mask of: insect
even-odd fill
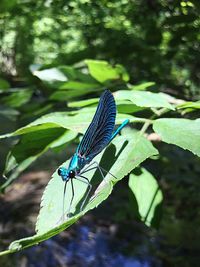
[[[91,190],[92,186],[87,177],[85,177],[85,173],[94,169],[98,169],[103,179],[104,177],[103,171],[108,172],[101,167],[99,165],[97,162],[91,162],[97,154],[99,154],[115,137],[128,123],[130,121],[127,119],[113,132],[115,124],[116,112],[116,106],[114,98],[112,94],[109,90],[105,90],[101,96],[94,116],[80,143],[77,148],[75,153],[72,158],[69,164],[68,168],[62,167],[58,168],[58,174],[62,179],[65,182],[63,200],[63,216],[64,214],[64,203],[66,188],[67,183],[70,181],[72,190],[72,196],[68,210],[68,214],[69,214],[72,204],[74,196],[74,189],[73,180],[76,179],[86,184],[87,188],[86,195],[80,207],[81,212],[89,195]]]

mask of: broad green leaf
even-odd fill
[[[2,190],[15,179],[16,179],[18,175],[40,156],[44,153],[50,148],[54,148],[69,142],[76,138],[77,134],[71,131],[60,128],[49,128],[45,129],[41,129],[37,131],[27,133],[23,135],[18,143],[12,148],[7,157],[4,173],[5,176],[9,176],[5,183],[1,185],[0,189]],[[10,174],[11,170],[13,172]]]
[[[146,90],[146,89],[155,85],[155,82],[146,82],[144,83],[143,83],[135,85],[129,86],[130,89],[135,90],[142,90],[140,91],[145,90]]]
[[[2,103],[11,107],[15,108],[19,107],[28,102],[31,98],[33,91],[31,89],[27,88],[26,89],[22,88],[13,89],[13,91],[8,93],[10,94],[1,98],[1,103]]]
[[[76,212],[72,217],[64,222],[60,221],[62,214],[62,194],[64,185],[56,171],[47,186],[42,197],[41,208],[36,226],[37,234],[33,236],[14,241],[10,246],[8,250],[0,253],[0,255],[12,253],[39,243],[57,234],[67,228],[75,222],[88,211],[96,207],[109,196],[113,189],[113,185],[129,173],[133,169],[146,159],[158,153],[157,150],[153,147],[151,143],[139,133],[132,133],[126,137],[122,136],[118,136],[114,141],[115,145],[111,144],[106,151],[100,154],[97,158],[100,163],[100,165],[104,167],[117,177],[116,179],[109,175],[107,175],[103,182],[98,187],[91,197],[83,211],[79,213],[79,206],[76,206],[84,195],[86,188],[80,182],[75,184],[75,199],[71,210]],[[97,181],[97,173],[88,173],[87,177],[90,179],[93,185],[93,181]],[[66,202],[65,211],[69,203],[70,191],[68,191]],[[65,167],[70,162],[68,161],[63,164]],[[70,190],[70,185],[68,185],[68,190]]]
[[[167,101],[167,99],[163,94],[159,93],[153,93],[145,91],[135,91],[121,90],[114,93],[116,100],[129,100],[136,105],[140,107],[144,107],[161,108],[165,108],[172,109],[173,111],[174,107]]]
[[[129,76],[124,67],[123,66],[118,64],[114,67],[107,62],[108,61],[90,60],[85,60],[85,62],[89,69],[90,74],[98,81],[101,83],[103,83],[110,80],[122,80],[126,82],[129,80]]]
[[[179,146],[184,149],[186,149],[199,156],[200,156],[200,119],[193,120],[185,119],[179,119],[168,118],[164,119],[159,119],[154,121],[153,126],[154,131],[159,134],[163,141],[167,143],[172,144]]]
[[[97,107],[93,108],[88,108],[84,114],[84,122],[83,119],[83,114],[82,110],[78,112],[80,113],[71,114],[68,112],[56,112],[45,115],[31,123],[26,126],[19,129],[14,132],[6,134],[0,136],[0,139],[3,138],[19,135],[44,129],[48,129],[57,127],[61,127],[67,129],[69,129],[78,133],[84,133],[86,129],[90,123],[94,115],[96,108]],[[128,118],[131,122],[145,122],[146,120],[142,118],[138,118],[130,115],[121,114],[117,114],[116,124],[120,124],[122,123],[124,119]]]
[[[158,207],[162,202],[163,198],[162,193],[156,180],[150,172],[143,168],[140,168],[138,174],[131,173],[129,177],[129,186],[135,197],[137,202],[139,214],[140,214],[141,218],[145,223],[145,224],[149,226],[152,225],[152,224],[156,210]]]

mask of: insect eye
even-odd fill
[[[69,173],[69,178],[74,178],[75,176],[75,171],[71,170]]]
[[[58,174],[60,177],[62,173],[62,169],[60,167],[58,170]]]

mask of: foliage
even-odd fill
[[[1,15],[1,31],[2,35],[1,42],[1,68],[4,74],[28,74],[29,65],[36,64],[70,65],[81,61],[86,58],[108,59],[115,64],[119,62],[127,67],[131,75],[131,80],[134,84],[143,81],[154,81],[165,90],[180,96],[184,91],[185,97],[191,97],[198,100],[199,92],[198,88],[199,80],[199,27],[200,23],[199,16],[200,6],[198,0],[184,1],[169,1],[165,0],[151,1],[124,0],[115,2],[108,0],[95,3],[91,0],[71,1],[54,1],[48,2],[41,0],[35,1],[31,0],[27,2],[19,1],[2,1],[0,5]]]
[[[84,132],[91,121],[99,98],[87,98],[92,93],[98,95],[106,88],[112,89],[120,112],[117,116],[116,124],[121,124],[125,118],[129,118],[135,129],[129,128],[124,130],[121,137],[117,137],[105,152],[101,153],[97,158],[101,165],[109,164],[105,168],[118,178],[116,179],[108,174],[105,179],[96,189],[83,211],[79,210],[81,200],[84,196],[86,188],[79,183],[75,183],[75,198],[72,208],[73,217],[61,221],[62,209],[62,199],[60,193],[63,189],[63,183],[55,171],[42,196],[41,208],[36,225],[36,235],[13,242],[8,250],[1,254],[11,253],[38,243],[56,234],[65,229],[75,222],[88,211],[96,207],[109,196],[115,184],[130,173],[129,180],[129,186],[135,197],[135,205],[137,205],[140,218],[149,226],[157,226],[157,221],[160,216],[162,200],[162,192],[157,181],[150,172],[143,168],[140,169],[139,174],[131,172],[135,167],[140,165],[145,159],[154,156],[158,153],[150,141],[146,139],[144,135],[158,134],[157,139],[161,137],[163,142],[176,145],[184,149],[188,149],[195,154],[199,155],[199,131],[200,123],[199,119],[168,118],[168,116],[180,117],[183,109],[188,109],[188,105],[180,104],[180,101],[166,94],[148,91],[155,84],[151,82],[142,84],[138,88],[128,82],[128,73],[122,65],[112,66],[105,61],[87,60],[81,67],[61,66],[51,68],[39,67],[32,69],[33,75],[38,77],[41,88],[46,94],[43,102],[55,109],[58,103],[67,103],[66,111],[55,111],[42,116],[22,127],[10,133],[1,135],[0,139],[14,137],[19,140],[11,149],[7,157],[4,173],[8,178],[1,186],[2,191],[24,170],[41,155],[50,149],[57,151],[66,149],[66,145],[77,141],[77,135]],[[19,100],[11,101],[18,91],[7,88],[0,92],[9,95],[2,97],[2,103],[9,108],[15,108],[23,119],[23,109],[32,101],[31,97],[34,89],[21,88]],[[91,172],[88,176],[92,183],[97,185],[99,181],[97,173]],[[39,116],[36,105],[29,115],[32,119]],[[70,186],[67,190],[66,210],[71,192]],[[193,104],[193,109],[198,109],[198,105]],[[122,90],[115,91],[116,86]],[[62,164],[67,167],[68,161]],[[77,101],[80,97],[85,99]],[[61,91],[62,96],[58,97]]]
[[[135,0],[112,1],[108,0],[95,2],[90,0],[71,1],[26,1],[4,1],[0,3],[1,46],[0,57],[0,109],[1,131],[0,139],[5,139],[9,146],[3,174],[6,178],[0,180],[0,191],[5,194],[7,187],[35,162],[39,163],[41,155],[46,155],[48,151],[59,153],[78,144],[80,140],[79,136],[84,133],[93,116],[101,93],[107,88],[113,92],[117,105],[118,114],[116,124],[122,123],[127,117],[131,122],[103,153],[97,157],[99,163],[117,177],[116,180],[108,174],[102,183],[97,172],[89,173],[88,177],[95,186],[89,201],[82,212],[79,211],[80,203],[85,193],[85,187],[79,183],[75,184],[75,198],[72,209],[73,216],[61,222],[63,183],[55,171],[45,190],[42,198],[41,207],[36,225],[36,235],[14,241],[7,250],[0,253],[2,255],[14,252],[38,243],[64,230],[74,223],[86,213],[101,204],[111,193],[115,185],[124,177],[129,177],[130,209],[123,203],[122,213],[128,213],[129,218],[141,221],[148,226],[157,228],[160,222],[166,222],[163,232],[170,230],[168,237],[173,245],[182,226],[188,224],[179,218],[174,222],[169,210],[175,210],[170,203],[161,220],[162,206],[171,201],[171,194],[184,197],[184,211],[189,213],[187,220],[194,218],[197,226],[199,217],[190,208],[185,207],[185,199],[190,198],[194,207],[199,197],[194,191],[199,189],[196,179],[188,181],[184,174],[188,172],[187,164],[193,166],[192,176],[199,165],[198,158],[200,154],[199,85],[200,80],[199,65],[199,44],[200,36],[199,29],[200,21],[199,17],[200,5],[198,0],[185,1],[139,1]],[[173,177],[173,185],[169,194],[165,181],[159,177],[159,172],[154,174],[147,162],[159,169],[164,161],[167,166],[164,176]],[[178,163],[178,156],[173,157],[173,150],[175,146],[194,153],[197,163],[187,158]],[[180,175],[189,191],[180,189]],[[67,209],[71,192],[68,186],[65,204]],[[177,173],[177,165],[184,171]],[[163,150],[163,146],[168,147],[169,153]],[[178,202],[178,211],[183,209]],[[163,197],[166,191],[169,196]],[[68,164],[68,160],[61,165]],[[150,158],[146,163],[142,162]]]

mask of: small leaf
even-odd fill
[[[109,80],[122,80],[126,82],[129,80],[129,76],[127,72],[123,66],[118,64],[114,67],[107,62],[108,61],[90,60],[85,60],[85,62],[87,65],[89,69],[90,74],[98,81],[101,83],[103,83]]]
[[[135,91],[121,90],[114,93],[116,100],[128,100],[140,107],[165,108],[172,109],[173,111],[174,107],[167,101],[167,99],[163,94],[159,93],[153,93],[146,91]]]
[[[144,82],[146,83],[142,83],[137,85],[133,85],[129,87],[130,89],[135,90],[142,90],[140,91],[145,90],[146,90],[146,89],[155,85],[155,82]]]
[[[158,207],[162,202],[163,198],[162,193],[156,180],[150,172],[143,168],[139,169],[139,174],[137,174],[131,173],[129,177],[129,186],[135,197],[137,201],[138,208],[141,218],[145,223],[148,226],[152,225],[156,210]]]
[[[164,119],[159,119],[154,121],[153,126],[154,131],[159,134],[163,141],[167,143],[172,144],[179,146],[184,149],[186,149],[199,156],[200,156],[200,119],[193,120],[185,119],[179,119],[168,118]]]

